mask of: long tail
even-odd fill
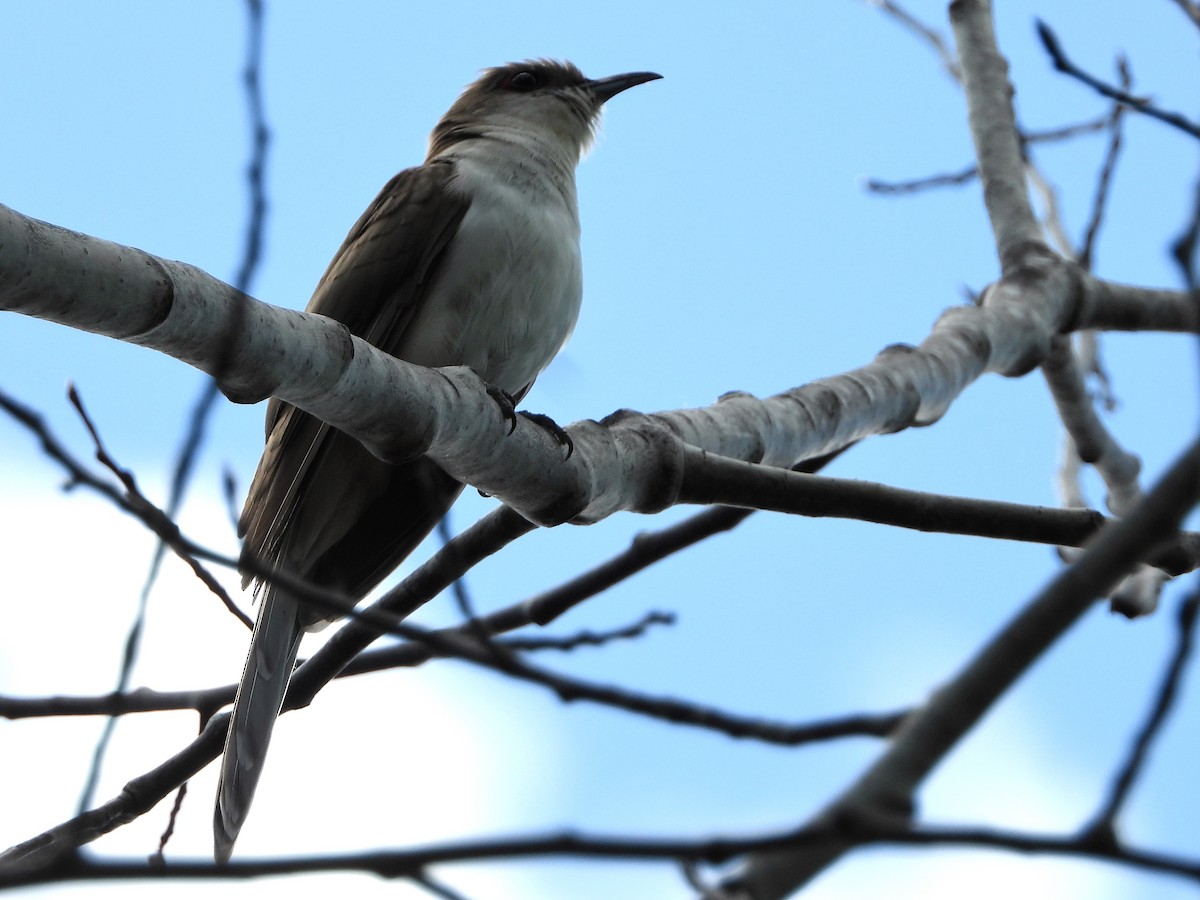
[[[296,658],[303,629],[298,620],[299,605],[269,588],[257,619],[242,677],[235,700],[226,741],[214,817],[214,855],[218,862],[228,862],[235,842],[248,813],[261,772],[275,722],[278,716]]]

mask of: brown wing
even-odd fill
[[[462,487],[433,464],[422,460],[400,466],[383,464],[350,438],[290,405],[272,398],[267,411],[267,442],[240,518],[245,551],[318,582],[357,595],[364,594],[422,540],[457,496]],[[392,179],[353,227],[316,288],[307,309],[342,321],[352,332],[389,352],[395,352],[469,204],[446,189],[455,172],[448,161],[405,170]]]

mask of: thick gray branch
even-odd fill
[[[261,304],[196,268],[26,218],[0,205],[0,310],[16,311],[156,349],[216,376],[224,394],[241,403],[276,395],[351,434],[382,459],[399,460],[426,453],[454,476],[500,499],[537,525],[596,521],[619,510],[655,512],[681,502],[688,447],[746,461],[782,466],[835,450],[859,438],[935,422],[966,387],[984,372],[1022,375],[1043,360],[1055,335],[1088,324],[1094,310],[1127,325],[1136,317],[1113,312],[1123,296],[1116,288],[1081,278],[1077,269],[1035,244],[976,305],[947,309],[920,347],[892,346],[866,366],[764,399],[731,394],[709,407],[646,416],[625,411],[600,422],[583,421],[570,428],[576,450],[569,460],[552,436],[521,418],[514,435],[475,375],[462,367],[431,370],[404,363],[373,348],[330,319]],[[1185,325],[1184,306],[1167,292],[1160,292],[1158,305],[1175,328]]]

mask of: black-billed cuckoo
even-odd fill
[[[468,87],[433,130],[425,163],[395,175],[355,224],[315,289],[306,310],[337,319],[357,335],[396,357],[427,367],[466,365],[492,386],[520,399],[566,341],[576,323],[582,292],[575,168],[594,132],[603,104],[617,93],[661,76],[645,71],[590,81],[570,63],[531,61],[490,69]],[[288,404],[272,399],[267,407],[266,445],[239,521],[246,552],[274,567],[358,599],[370,591],[422,541],[459,495],[463,486],[426,458],[398,465],[381,462],[353,439]],[[270,583],[260,582],[262,601],[230,722],[214,815],[215,857],[227,861],[247,814],[304,631],[322,625],[329,613],[307,608]]]

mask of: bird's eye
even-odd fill
[[[507,87],[520,92],[528,92],[540,86],[541,80],[533,71],[521,71],[511,77],[507,83]]]

